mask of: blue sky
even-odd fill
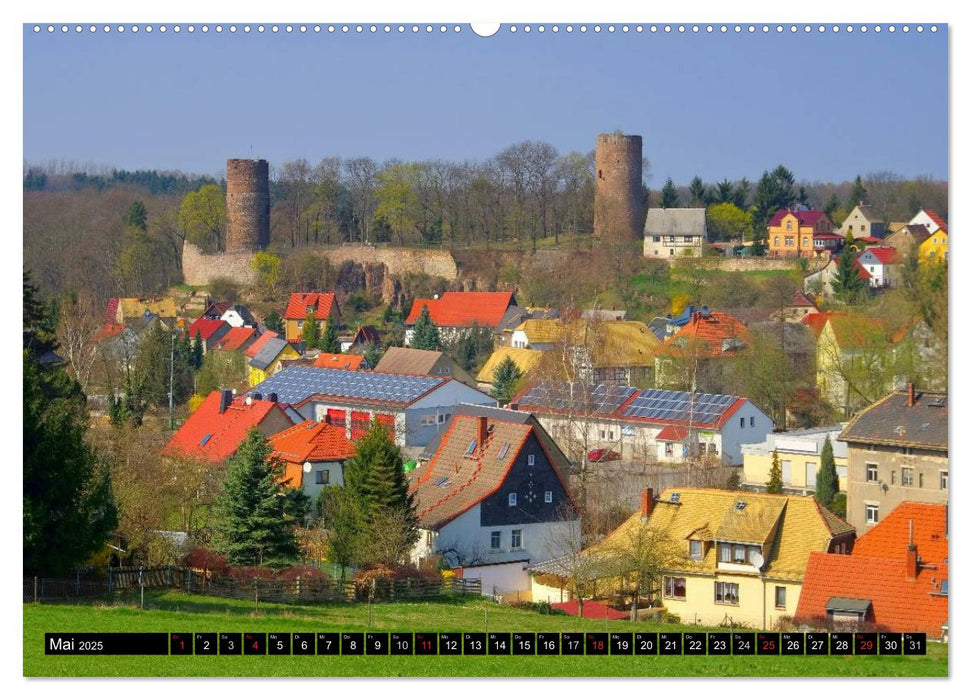
[[[30,164],[62,159],[133,169],[148,168],[221,175],[228,157],[266,157],[273,166],[302,157],[314,162],[327,155],[412,159],[481,160],[520,140],[547,140],[561,152],[592,150],[597,132],[619,130],[642,135],[651,166],[649,184],[658,188],[667,176],[684,185],[697,173],[707,181],[757,175],[783,162],[801,179],[837,181],[876,171],[947,178],[948,158],[947,26],[934,33],[859,33],[681,34],[501,33],[489,38],[477,37],[464,25],[461,34],[328,34],[158,33],[35,33],[24,27],[24,159]]]

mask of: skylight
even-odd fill
[[[206,434],[200,442],[200,446],[205,446],[212,436],[212,434]]]
[[[475,450],[475,449],[477,445],[477,440],[473,439],[470,444],[465,454],[465,456],[471,456]]]
[[[510,443],[504,443],[501,447],[497,456],[497,460],[502,460],[506,455],[510,447]]]

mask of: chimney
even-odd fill
[[[909,581],[915,581],[919,571],[919,559],[916,545],[913,542],[913,520],[909,520],[909,540],[907,548],[906,563],[906,579]]]
[[[262,393],[257,392],[252,394],[252,396],[253,400],[258,401],[262,400]]]
[[[277,393],[273,392],[271,392],[267,394],[267,400],[271,402],[275,403],[278,401],[278,397]]]
[[[915,397],[914,386],[912,382],[908,382],[907,387],[907,401],[906,406],[910,407],[914,406],[915,402]]]
[[[647,519],[650,515],[653,509],[654,503],[654,492],[652,488],[644,488],[641,493],[641,515],[642,521]]]
[[[225,389],[220,392],[219,414],[224,414],[227,409],[232,402],[233,395],[231,390]]]
[[[518,403],[511,403],[507,405],[507,408],[514,411],[518,410]]]
[[[479,416],[477,419],[477,439],[480,452],[484,448],[485,443],[488,436],[488,418],[485,416]]]

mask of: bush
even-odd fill
[[[538,602],[517,601],[509,603],[509,606],[521,610],[533,612],[544,615],[568,615],[565,611],[551,606],[548,602]]]
[[[209,293],[213,299],[220,301],[225,301],[236,302],[239,300],[240,288],[238,284],[232,280],[226,277],[216,277],[209,283]]]
[[[223,555],[202,547],[196,546],[189,549],[183,556],[180,562],[181,566],[192,569],[208,571],[213,573],[222,574],[226,574],[228,570],[228,563],[226,559]]]
[[[372,300],[363,292],[358,291],[352,293],[347,296],[344,302],[344,308],[354,312],[361,312],[369,310],[372,305]]]

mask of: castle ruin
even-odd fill
[[[627,135],[619,133],[598,134],[596,141],[595,171],[594,235],[602,240],[617,242],[638,241],[642,239],[645,216],[644,198],[642,180],[642,137],[638,135]]]
[[[270,216],[269,169],[267,160],[228,159],[227,164],[226,197],[226,221],[225,252],[230,253],[252,252],[266,248],[270,241]]]

